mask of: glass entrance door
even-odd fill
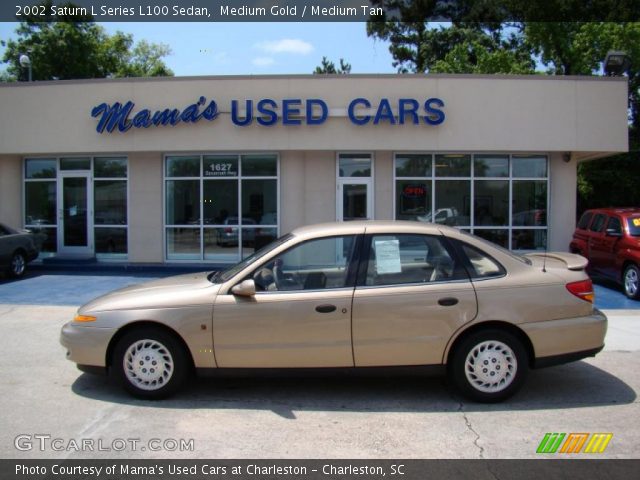
[[[62,232],[58,236],[58,254],[85,255],[93,255],[92,220],[93,216],[92,207],[92,190],[90,186],[90,176],[88,172],[64,172],[59,179],[58,201],[59,209],[59,224]]]
[[[339,181],[338,216],[338,221],[361,220],[372,219],[370,204],[371,195],[370,192],[370,181],[361,182],[357,183],[343,179]]]

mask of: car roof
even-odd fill
[[[605,208],[589,209],[588,212],[597,213],[604,213],[609,215],[616,214],[624,216],[625,215],[631,215],[640,214],[640,207],[607,207]]]
[[[450,233],[453,234],[460,233],[454,228],[432,223],[413,221],[391,221],[370,220],[366,221],[331,222],[312,225],[296,228],[291,233],[295,236],[307,237],[337,235],[344,234],[355,234],[367,232],[372,233],[400,232],[430,234]]]

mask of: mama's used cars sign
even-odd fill
[[[200,96],[197,102],[181,108],[168,108],[157,110],[144,108],[135,112],[135,103],[131,101],[99,104],[91,110],[91,116],[98,119],[96,129],[98,133],[126,132],[133,128],[146,128],[162,126],[174,126],[180,123],[193,124],[203,121],[212,122],[221,115],[216,100],[207,101],[206,97]],[[231,100],[230,109],[231,122],[238,126],[247,126],[254,123],[262,126],[285,125],[322,125],[329,116],[329,108],[325,101],[317,98],[303,99],[282,99],[281,101],[265,98],[258,100]],[[347,115],[350,122],[356,125],[381,124],[400,125],[409,124],[439,125],[445,121],[444,102],[438,98],[431,98],[421,101],[411,98],[401,98],[393,102],[386,98],[379,99],[376,107],[370,99],[360,97],[352,100],[347,107]]]

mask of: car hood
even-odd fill
[[[84,314],[92,312],[128,309],[173,308],[193,305],[212,304],[219,289],[220,285],[211,283],[208,279],[210,272],[203,272],[199,273],[174,276],[130,286],[110,292],[91,301],[80,308],[79,313]]]

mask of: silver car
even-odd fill
[[[415,222],[372,222],[331,223],[301,228],[277,240],[224,272],[182,275],[126,288],[96,299],[80,308],[74,320],[62,327],[61,341],[67,350],[67,357],[85,371],[112,372],[130,393],[143,398],[163,398],[177,391],[192,370],[202,373],[254,369],[326,369],[330,371],[385,367],[420,369],[431,367],[446,371],[451,384],[470,399],[487,402],[500,401],[517,392],[529,370],[593,356],[603,348],[608,319],[593,307],[593,284],[584,271],[587,261],[579,255],[558,252],[516,255],[493,244],[448,226]]]
[[[27,264],[39,256],[39,243],[38,238],[34,234],[27,230],[18,231],[0,223],[0,270],[5,270],[11,277],[16,278],[23,276],[26,270]]]

